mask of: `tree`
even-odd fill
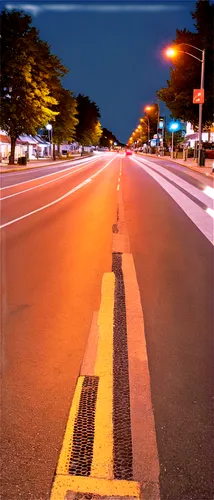
[[[78,118],[79,122],[76,128],[76,139],[79,144],[87,146],[94,143],[95,137],[96,127],[99,123],[100,114],[99,109],[95,102],[90,101],[89,97],[82,94],[77,95],[77,104]],[[97,131],[98,131],[98,126]]]
[[[179,54],[173,61],[173,67],[171,67],[170,78],[167,82],[167,87],[163,88],[157,92],[158,97],[165,103],[171,112],[171,115],[176,119],[182,119],[185,121],[189,121],[196,127],[198,123],[198,106],[192,102],[193,98],[193,88],[200,88],[200,84],[201,66],[200,62],[191,57],[186,54]],[[206,128],[210,126],[213,120],[213,71],[214,61],[213,38],[213,28],[214,6],[209,0],[197,0],[195,11],[192,13],[192,17],[195,21],[196,32],[191,32],[185,29],[176,31],[175,45],[186,43],[193,45],[201,49],[205,49],[205,102],[203,106],[203,126]],[[201,58],[201,53],[194,49],[184,45],[180,49],[189,52],[197,57]]]
[[[78,114],[77,107],[77,102],[73,95],[72,91],[61,88],[57,95],[57,99],[58,103],[56,107],[58,113],[55,119],[53,126],[53,142],[58,145],[58,153],[60,149],[60,144],[64,141],[70,141],[74,140],[76,132],[76,127],[78,123],[77,114]]]
[[[104,127],[102,130],[102,135],[100,139],[100,146],[103,147],[107,147],[109,148],[115,141],[118,145],[120,144],[117,138],[111,131]]]
[[[92,145],[96,146],[98,145],[103,132],[102,130],[101,123],[98,121],[95,125],[92,134]]]
[[[15,11],[8,12],[4,9],[0,16],[2,31],[1,39],[2,45],[1,78],[2,82],[1,89],[1,111],[0,124],[1,128],[5,130],[11,139],[11,150],[10,163],[14,164],[15,147],[18,136],[24,133],[31,134],[35,134],[37,130],[46,124],[50,121],[54,121],[57,114],[56,108],[57,102],[55,95],[57,91],[61,88],[61,78],[65,75],[67,71],[58,58],[50,52],[50,48],[47,43],[40,40],[38,31],[35,27],[31,26],[31,17],[21,11]]]

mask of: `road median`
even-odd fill
[[[53,483],[50,500],[113,500],[160,500],[159,485],[159,466],[154,419],[151,397],[150,378],[148,364],[143,315],[133,257],[129,250],[129,244],[125,221],[122,199],[121,189],[118,194],[117,220],[113,227],[112,271],[103,275],[99,313],[94,312],[87,346],[71,407],[62,447]],[[123,238],[116,241],[115,237]]]

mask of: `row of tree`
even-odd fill
[[[170,71],[170,77],[167,81],[167,86],[159,90],[157,93],[158,98],[164,102],[170,111],[173,118],[191,122],[197,130],[198,122],[198,106],[193,103],[193,89],[200,89],[201,63],[194,58],[184,53],[173,59],[173,65]],[[192,32],[185,29],[176,31],[176,36],[174,42],[175,46],[182,44],[189,44],[202,50],[205,49],[205,78],[204,82],[205,94],[205,101],[203,107],[203,127],[208,131],[214,121],[213,93],[214,85],[213,75],[214,61],[213,28],[214,10],[214,3],[207,0],[197,0],[195,10],[191,13],[196,31]],[[181,45],[180,50],[188,52],[201,59],[201,52],[187,45]]]
[[[48,123],[52,124],[53,130],[52,141],[59,146],[64,141],[76,141],[83,145],[97,145],[102,135],[102,130],[100,122],[100,112],[96,103],[91,101],[88,96],[80,94],[76,97],[71,91],[63,87],[62,81],[68,70],[57,56],[51,53],[50,46],[40,39],[38,30],[32,24],[32,20],[30,16],[21,11],[14,10],[9,12],[3,9],[0,16],[1,26],[1,51],[2,55],[1,66],[1,106],[0,127],[7,132],[11,139],[11,149],[10,164],[14,162],[16,140],[20,134],[35,134]]]

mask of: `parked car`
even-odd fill
[[[126,155],[132,155],[132,151],[130,150],[126,150]]]

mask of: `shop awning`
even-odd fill
[[[0,143],[6,144],[10,144],[10,140],[9,136],[2,134],[0,134]]]

